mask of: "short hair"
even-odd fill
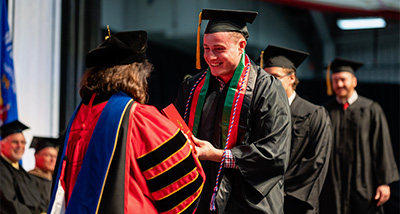
[[[232,38],[236,39],[236,41],[239,41],[241,39],[245,39],[247,41],[244,35],[238,32],[232,31],[231,32],[227,32],[231,35]]]

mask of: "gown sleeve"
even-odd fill
[[[290,174],[290,175],[285,176],[285,181],[288,185],[285,186],[287,193],[288,194],[295,197],[308,204],[309,207],[314,209],[318,207],[318,198],[323,186],[328,169],[333,140],[332,135],[331,122],[327,112],[324,107],[319,107],[310,115],[309,134],[308,142],[298,142],[301,143],[307,143],[305,152],[298,163]],[[300,126],[306,124],[299,124]]]
[[[389,184],[395,181],[399,181],[399,174],[397,166],[394,158],[393,151],[391,144],[389,129],[384,113],[380,105],[374,102],[371,107],[371,114],[373,118],[371,120],[371,126],[370,137],[372,144],[373,160],[376,160],[371,163],[375,164],[374,169],[376,170],[374,174],[375,174],[378,185]]]

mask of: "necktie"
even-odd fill
[[[343,103],[343,110],[346,110],[348,108],[349,104],[347,101],[344,105]]]

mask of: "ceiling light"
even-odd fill
[[[340,29],[345,30],[352,30],[365,29],[384,28],[386,25],[386,23],[384,19],[382,18],[357,18],[355,19],[338,19],[337,21],[337,25]]]

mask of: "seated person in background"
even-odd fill
[[[58,138],[37,137],[33,137],[30,148],[35,148],[35,168],[28,172],[33,175],[33,178],[37,180],[37,186],[40,192],[41,198],[45,201],[46,207],[49,205],[50,200],[51,188],[53,172],[55,167],[58,151]]]
[[[0,214],[20,214],[39,213],[46,212],[47,208],[43,201],[40,201],[40,195],[39,191],[36,187],[36,183],[32,176],[23,169],[19,164],[19,162],[24,154],[26,141],[22,131],[29,128],[17,120],[0,127],[2,139],[0,143],[1,147],[0,176]]]

